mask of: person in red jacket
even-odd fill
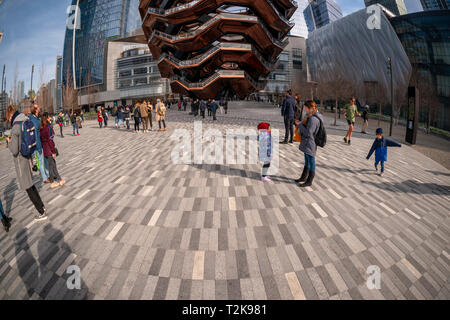
[[[99,124],[100,128],[102,128],[103,122],[103,118],[101,110],[99,109],[97,113],[97,117]]]
[[[53,139],[55,134],[52,125],[50,125],[50,118],[47,112],[43,114],[41,120],[40,135],[43,149],[44,157],[48,160],[49,173],[49,177],[51,184],[50,186],[52,189],[64,185],[66,181],[60,177],[59,172],[58,172],[55,159],[56,159],[57,153],[56,147]]]

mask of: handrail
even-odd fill
[[[153,30],[152,34],[149,38],[148,43],[150,43],[155,35],[168,39],[172,41],[177,41],[189,38],[194,37],[200,33],[215,22],[224,18],[240,18],[244,20],[257,22],[272,42],[281,48],[284,48],[287,44],[288,40],[281,41],[274,38],[264,25],[263,25],[258,17],[252,16],[233,14],[222,13],[216,15],[198,28],[194,31],[188,33],[177,35],[176,36],[165,33],[158,30]]]
[[[183,78],[177,75],[171,76],[171,82],[178,81],[190,89],[200,88],[204,87],[209,83],[221,76],[234,75],[239,76],[243,76],[257,89],[264,88],[264,81],[256,81],[249,76],[245,71],[239,70],[218,70],[208,78],[200,82],[188,82]]]
[[[200,2],[206,0],[193,0],[191,2],[171,8],[167,9],[165,9],[149,7],[143,21],[145,21],[150,13],[154,13],[160,15],[166,16],[176,12],[179,12],[192,7],[199,3]],[[292,27],[294,24],[287,19],[280,13],[271,0],[266,0],[269,5],[272,9],[283,22]],[[290,1],[294,3],[296,1],[289,0]]]
[[[186,60],[180,60],[174,57],[167,54],[168,53],[163,53],[159,59],[158,64],[164,59],[166,59],[178,65],[183,66],[193,65],[198,64],[217,51],[222,48],[240,48],[247,49],[251,50],[254,55],[260,60],[263,65],[269,69],[275,69],[275,63],[271,63],[266,60],[253,46],[249,44],[237,43],[221,43],[194,59]]]

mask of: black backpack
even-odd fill
[[[325,147],[327,140],[327,135],[326,130],[323,124],[323,122],[315,113],[314,116],[315,117],[320,121],[320,126],[318,131],[316,135],[315,136],[315,141],[316,145],[323,148],[324,147]]]

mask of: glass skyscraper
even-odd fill
[[[421,0],[421,2],[422,6],[425,11],[432,10],[450,9],[450,0]]]
[[[390,11],[396,15],[402,15],[407,14],[407,10],[405,5],[404,0],[365,0],[365,4],[367,8],[368,7],[375,4],[380,4]]]
[[[80,28],[76,29],[75,38],[75,79],[77,87],[105,83],[103,66],[104,64],[105,42],[110,39],[119,38],[132,33],[136,29],[141,27],[138,8],[140,0],[79,0]],[[66,28],[63,59],[63,82],[66,83],[67,73],[73,78],[72,57],[72,52],[73,28]],[[69,14],[69,20],[74,19],[77,0],[72,0],[72,10]]]
[[[290,34],[296,36],[300,36],[306,38],[307,38],[308,33],[308,29],[306,23],[303,12],[306,8],[308,5],[308,0],[297,0],[298,7],[291,19],[295,24],[295,26],[291,29]]]
[[[309,4],[303,12],[309,33],[324,26],[343,17],[341,8],[338,3],[334,0],[309,0]]]
[[[403,45],[413,67],[429,83],[436,92],[443,107],[438,110],[437,116],[432,125],[445,130],[450,130],[450,10],[432,10],[397,17],[389,19]],[[426,111],[421,117],[421,121],[426,121]]]

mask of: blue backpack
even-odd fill
[[[31,158],[34,153],[36,149],[36,140],[35,127],[32,121],[29,120],[25,121],[15,122],[20,124],[21,126],[21,138],[20,153],[23,157],[27,158]]]

